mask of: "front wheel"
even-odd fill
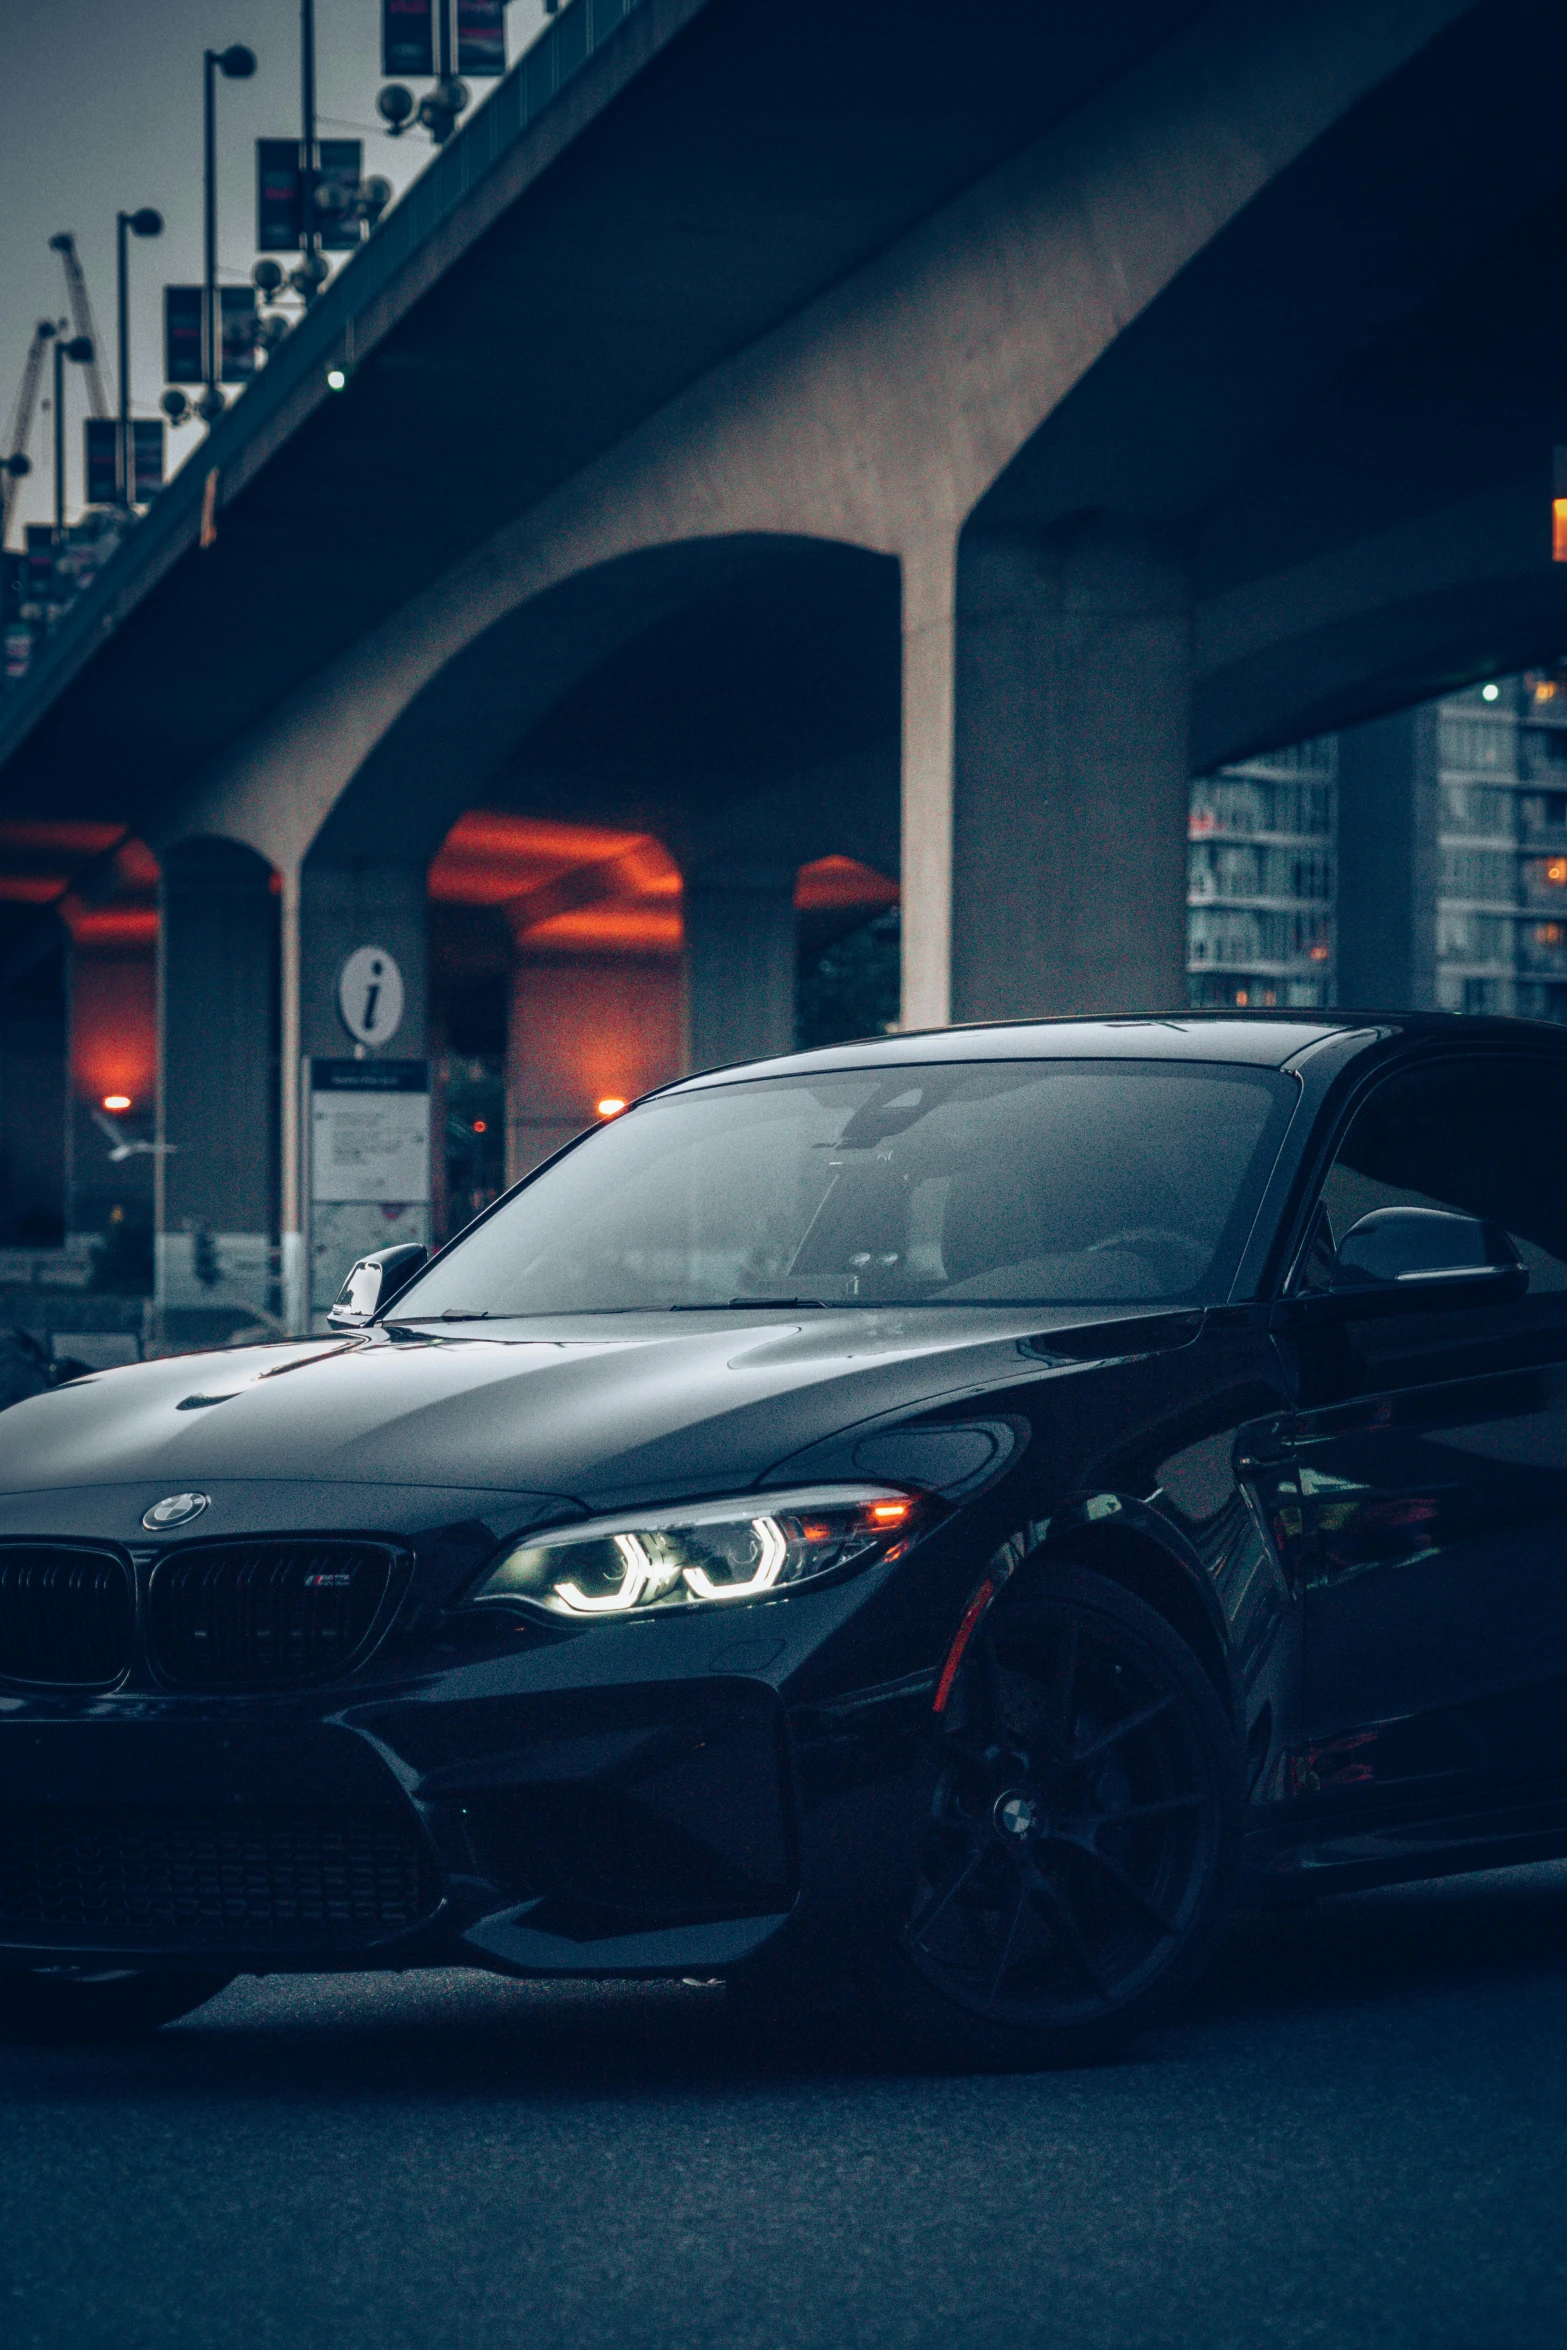
[[[0,1973],[0,2042],[15,2044],[100,2044],[139,2039],[197,2008],[225,1987],[231,1976],[140,1970],[62,1966]]]
[[[908,1919],[877,1975],[878,2005],[897,2028],[947,2060],[989,2069],[1035,2069],[1092,2062],[1163,2014],[1207,1964],[1227,1917],[1238,1843],[1242,1780],[1237,1742],[1208,1673],[1160,1615],[1116,1585],[1085,1569],[1064,1566],[1033,1594],[996,1607],[969,1649],[942,1728],[918,1887]]]

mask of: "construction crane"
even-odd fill
[[[37,322],[24,366],[21,386],[7,431],[7,452],[0,464],[0,548],[4,548],[12,506],[20,480],[31,470],[28,449],[45,358],[58,329],[52,321]]]
[[[91,413],[96,418],[107,418],[111,411],[97,354],[101,348],[92,314],[85,278],[72,232],[60,232],[49,239],[49,247],[60,254],[66,279],[70,308],[76,337],[85,337],[92,344],[93,356],[86,364]]]

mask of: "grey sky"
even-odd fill
[[[254,140],[298,131],[300,49],[297,0],[0,0],[0,183],[7,232],[0,242],[0,433],[9,421],[35,319],[65,315],[65,287],[49,235],[66,228],[77,235],[113,398],[115,211],[151,204],[165,215],[165,234],[155,241],[131,241],[132,379],[137,413],[154,414],[162,387],[161,290],[165,282],[196,283],[201,275],[202,51],[244,41],[257,55],[258,71],[250,82],[219,82],[219,277],[240,283],[254,260]],[[385,174],[401,192],[436,152],[421,131],[395,141],[380,135],[374,101],[380,85],[379,0],[316,0],[320,133],[364,137],[366,170]],[[11,545],[19,544],[21,522],[52,518],[51,419],[40,414],[30,444],[34,470],[13,510]],[[67,399],[68,512],[80,510],[85,384],[73,368]],[[514,61],[545,23],[541,0],[512,0],[507,10],[509,57]],[[171,466],[183,460],[203,437],[197,426],[170,437]],[[474,84],[478,104],[495,85]]]

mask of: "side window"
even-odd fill
[[[1317,1244],[1336,1247],[1352,1224],[1374,1208],[1397,1205],[1451,1209],[1497,1222],[1510,1232],[1530,1273],[1530,1295],[1567,1291],[1567,1073],[1543,1061],[1473,1058],[1427,1065],[1390,1078],[1360,1106],[1343,1141],[1322,1193],[1330,1230]]]

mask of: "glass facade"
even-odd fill
[[[1492,681],[1444,698],[1436,706],[1435,751],[1419,786],[1434,795],[1436,1000],[1441,1009],[1567,1021],[1567,673],[1566,669]],[[1195,1007],[1324,1006],[1335,1001],[1336,738],[1328,737],[1218,771],[1194,782],[1190,804],[1188,890],[1188,998]]]
[[[1195,782],[1190,805],[1188,881],[1188,978],[1190,1002],[1197,1007],[1322,1007],[1333,1001],[1336,740],[1330,736],[1221,769]]]
[[[1445,1009],[1567,1020],[1567,683],[1552,674],[1531,673],[1447,698],[1439,705],[1437,971],[1438,1002]]]

